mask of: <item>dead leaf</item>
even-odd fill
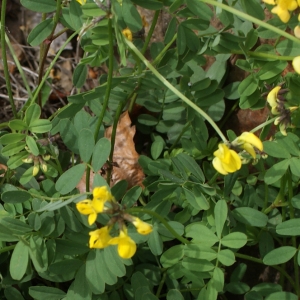
[[[7,170],[7,166],[2,164],[0,164],[0,177],[4,177],[5,173]]]
[[[127,110],[120,117],[117,127],[115,143],[113,157],[113,168],[111,178],[111,186],[115,185],[118,181],[122,180],[126,180],[128,183],[128,188],[137,185],[143,187],[142,182],[144,178],[144,174],[142,169],[138,162],[139,156],[135,149],[135,144],[133,140],[136,130],[135,126],[131,126],[131,121]],[[109,139],[111,138],[112,126],[107,128],[105,132],[105,137]]]

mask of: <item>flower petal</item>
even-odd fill
[[[263,150],[263,145],[261,141],[254,133],[248,132],[244,132],[238,139],[239,141],[243,141],[244,143],[248,143],[255,147],[261,151]]]
[[[220,174],[227,175],[228,173],[223,167],[222,161],[217,157],[215,157],[212,162],[213,166],[216,170],[216,171],[220,173]]]
[[[300,74],[300,56],[298,56],[294,58],[292,62],[293,67],[296,73]]]
[[[280,86],[276,86],[276,87],[272,89],[269,93],[267,97],[267,101],[272,108],[275,107],[277,107],[277,97],[278,93],[281,88]]]
[[[87,215],[93,213],[94,211],[92,204],[92,201],[88,199],[81,201],[76,204],[76,207],[78,211],[82,214]]]
[[[144,222],[138,218],[135,217],[132,223],[133,223],[136,228],[138,232],[139,233],[143,235],[146,235],[152,232],[153,228],[152,229],[152,225],[148,224],[149,223]]]

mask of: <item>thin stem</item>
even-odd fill
[[[120,102],[117,109],[116,114],[115,112],[114,122],[111,135],[111,150],[109,158],[109,167],[107,173],[107,182],[109,186],[110,184],[111,174],[113,167],[112,162],[113,164],[113,159],[114,149],[116,134],[117,129],[118,121],[122,112],[124,105],[122,102]]]
[[[246,56],[246,55],[251,57],[264,58],[277,60],[288,61],[292,61],[294,58],[294,56],[281,56],[274,54],[272,54],[260,52],[247,51],[245,54],[243,51],[239,50],[234,50],[230,52],[233,54],[242,54]]]
[[[190,244],[191,242],[178,234],[168,223],[162,216],[155,212],[144,208],[137,207],[135,208],[131,208],[126,210],[126,212],[131,213],[135,213],[133,212],[139,213],[143,213],[151,215],[156,218],[162,223],[164,224],[164,225],[175,238],[184,244]]]
[[[30,106],[31,104],[35,103],[40,91],[42,88],[49,75],[51,70],[54,66],[57,60],[62,52],[71,40],[79,33],[80,29],[79,29],[71,35],[65,42],[57,53],[52,61],[49,66],[43,77],[34,94],[32,98],[29,100],[27,102],[22,108],[19,113],[26,110],[26,108]]]
[[[1,13],[1,42],[2,54],[2,58],[4,73],[7,89],[9,100],[12,110],[13,114],[15,118],[18,118],[18,116],[13,97],[12,92],[12,90],[10,82],[10,78],[9,74],[7,58],[6,51],[5,31],[5,22],[6,8],[7,0],[2,0]]]
[[[271,267],[277,270],[288,279],[290,283],[296,291],[296,288],[295,283],[293,279],[284,269],[279,266],[275,265],[272,265]],[[235,256],[243,259],[258,263],[264,265],[263,261],[260,259],[254,257],[239,253],[235,253]]]
[[[159,297],[162,290],[163,286],[165,282],[167,273],[165,269],[163,272],[163,274],[161,280],[157,289],[156,296],[157,297]]]
[[[151,26],[150,28],[147,36],[145,42],[141,51],[142,54],[144,55],[150,42],[150,40],[153,34],[155,27],[156,26],[160,11],[161,10],[157,10],[154,15]]]
[[[276,27],[269,24],[264,21],[258,19],[240,11],[234,8],[219,2],[212,0],[200,0],[200,2],[202,2],[213,5],[214,6],[219,7],[243,19],[247,20],[260,26],[270,30],[298,44],[300,44],[300,40],[299,39],[284,31],[279,29]]]
[[[22,79],[25,87],[27,91],[29,97],[32,97],[31,89],[30,88],[27,80],[22,67],[11,44],[11,43],[6,33],[5,34],[5,40],[8,47],[13,58],[15,65],[16,65]]]
[[[14,249],[16,245],[12,245],[10,246],[4,247],[0,249],[0,254],[6,252],[7,252]]]
[[[183,135],[187,130],[189,128],[191,124],[189,121],[182,129],[180,133],[173,144],[172,145],[168,150],[168,153],[171,153],[173,149],[174,149],[181,139],[181,138]]]
[[[267,121],[266,121],[263,123],[252,129],[250,132],[255,132],[261,129],[267,125],[274,122],[277,117],[273,117],[275,118],[270,119]]]
[[[114,56],[113,50],[114,52],[113,45],[113,38],[112,25],[112,21],[110,17],[108,19],[108,28],[109,50],[109,55],[108,72],[107,85],[104,99],[101,112],[98,118],[98,121],[96,125],[96,129],[94,135],[94,140],[96,141],[98,137],[99,133],[107,107],[108,107],[109,99],[112,86],[113,68],[113,54]],[[90,169],[91,168],[87,167],[86,174],[86,189],[87,193],[89,191],[90,175]],[[111,13],[107,13],[108,17]]]
[[[196,111],[208,121],[218,134],[225,144],[227,141],[226,137],[223,134],[217,125],[207,113],[206,113],[199,107],[174,87],[158,72],[142,54],[135,46],[133,43],[132,43],[127,39],[125,39],[127,44],[131,50],[135,53],[152,73],[170,90],[181,99],[188,105]]]
[[[175,41],[177,37],[177,32],[173,37],[171,41],[165,46],[155,59],[153,60],[152,65],[155,65],[159,63],[167,51],[172,45]]]

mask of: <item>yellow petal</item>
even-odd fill
[[[290,14],[288,10],[287,9],[283,9],[278,5],[272,9],[271,12],[278,15],[278,16],[282,22],[286,23],[288,22],[290,18]]]
[[[261,151],[263,151],[263,145],[261,141],[254,133],[248,132],[244,132],[239,138],[238,136],[238,141],[241,141],[245,143],[248,143],[255,147]]]
[[[101,186],[103,187],[98,187],[94,188],[93,193],[93,198],[95,199],[99,199],[107,201],[110,201],[112,199],[112,195],[111,194],[108,190],[106,186]]]
[[[78,2],[82,5],[86,3],[86,0],[75,0]]]
[[[218,157],[215,157],[212,162],[213,166],[216,170],[216,171],[220,173],[220,174],[227,175],[228,173],[223,167],[223,165],[221,161]]]
[[[98,249],[104,248],[108,246],[111,239],[112,238],[109,233],[110,229],[108,226],[106,226],[96,230],[89,233],[90,237],[89,244],[90,248],[100,248]]]
[[[134,241],[127,235],[127,230],[125,229],[121,230],[120,231],[119,237],[113,238],[107,243],[112,244],[117,244],[118,246],[118,252],[119,256],[125,259],[131,258],[134,255],[136,251],[136,245]]]
[[[106,201],[101,199],[94,198],[92,201],[92,205],[96,212],[98,213],[102,213],[104,210],[104,206]]]
[[[273,0],[263,0],[264,3],[271,5],[276,5],[275,1]],[[300,1],[300,0],[299,0],[299,1]]]
[[[125,28],[127,29],[122,30],[123,35],[130,41],[132,41],[133,37],[132,33],[129,28]]]
[[[82,214],[87,215],[93,213],[94,211],[92,204],[92,201],[87,199],[77,203],[76,206],[77,210]]]
[[[276,86],[276,87],[272,89],[269,93],[267,97],[267,101],[272,108],[275,107],[277,107],[277,97],[278,93],[281,88],[280,86]]]
[[[97,213],[95,212],[91,212],[93,213],[89,214],[88,221],[89,225],[91,225],[96,221],[97,217]]]
[[[292,62],[293,67],[296,73],[300,74],[300,56],[298,56],[294,58]]]
[[[254,158],[256,158],[256,154],[254,149],[252,145],[248,143],[244,143],[242,147],[243,147],[243,149],[247,152]]]
[[[241,160],[239,156],[234,150],[230,150],[230,162],[227,164],[226,165],[223,161],[223,167],[225,170],[226,171],[230,173],[234,172],[240,169],[241,167]]]
[[[138,233],[143,234],[141,235],[146,235],[152,232],[153,228],[152,229],[152,225],[149,224],[140,220],[139,218],[134,218],[134,221],[132,222],[137,229]]]

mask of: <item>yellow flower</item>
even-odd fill
[[[277,107],[278,107],[278,93],[281,88],[280,86],[276,86],[276,87],[272,89],[269,93],[267,97],[267,101],[271,107],[271,111],[273,115],[279,114]]]
[[[241,168],[241,160],[239,156],[234,150],[230,150],[225,144],[219,144],[219,149],[213,153],[215,157],[212,162],[214,167],[220,174],[226,175],[229,173],[235,172]]]
[[[263,2],[271,5],[276,5],[275,0],[263,0]]]
[[[104,187],[100,187],[94,188],[93,193],[93,200],[86,199],[76,204],[77,209],[80,213],[85,215],[89,215],[88,220],[89,225],[91,225],[96,221],[97,217],[97,213],[101,213],[106,210],[105,209],[105,202],[114,200],[111,194],[107,189],[107,187],[103,186]]]
[[[294,58],[292,62],[293,67],[296,72],[296,73],[300,74],[300,56],[298,56]]]
[[[115,237],[110,240],[109,241],[108,243],[112,245],[118,245],[118,252],[119,256],[125,259],[129,259],[130,258],[135,254],[136,250],[136,245],[134,241],[128,236],[126,227],[124,227],[123,230],[120,230],[120,233],[118,237]]]
[[[286,23],[288,22],[290,18],[290,13],[288,12],[297,9],[298,5],[298,4],[296,0],[277,0],[276,3],[277,5],[270,11],[273,13],[278,15],[282,22]],[[265,0],[264,2],[266,2]]]
[[[86,3],[86,0],[75,0],[78,2],[82,5]]]
[[[255,147],[261,151],[263,150],[263,145],[260,139],[254,134],[250,132],[245,132],[240,136],[237,139],[231,143],[234,145],[235,145],[239,146],[249,153],[253,158],[256,158],[256,155],[254,147]]]
[[[144,235],[146,235],[152,232],[152,225],[148,224],[149,223],[144,222],[138,218],[136,217],[135,216],[132,222],[136,228],[138,233]]]
[[[106,247],[109,246],[109,242],[112,238],[109,233],[110,229],[108,226],[106,226],[91,232],[89,232],[90,238],[89,243],[89,247],[92,248],[97,248],[101,249]]]
[[[122,30],[123,35],[130,41],[132,41],[133,37],[131,30],[128,28],[124,28],[126,29]]]

